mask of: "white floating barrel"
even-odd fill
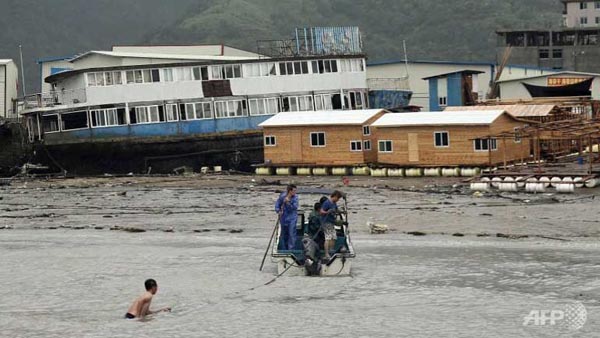
[[[498,188],[500,191],[511,192],[517,192],[518,190],[517,184],[513,182],[507,183],[505,182],[501,182],[503,183],[498,183]]]
[[[476,183],[471,183],[470,185],[470,189],[474,191],[489,191],[490,189],[490,183],[484,182],[478,182]]]
[[[573,183],[574,181],[575,180],[571,177],[563,177],[562,180],[563,183]]]
[[[545,192],[546,188],[545,184],[543,183],[526,183],[525,190],[530,193],[541,193]]]
[[[273,168],[269,167],[258,167],[260,168],[256,168],[255,173],[258,175],[272,175],[273,173]]]
[[[391,177],[403,177],[405,172],[405,170],[401,168],[399,169],[388,169],[388,176]]]
[[[442,176],[449,177],[456,177],[460,176],[461,173],[459,168],[443,168],[442,171]]]
[[[597,186],[598,184],[598,179],[597,179],[593,178],[595,179],[590,179],[585,182],[585,186],[588,188],[593,188]]]
[[[329,168],[313,168],[312,173],[313,171],[313,175],[318,176],[325,176],[329,175]]]
[[[575,189],[575,185],[570,183],[563,183],[557,185],[556,188],[557,193],[574,193]]]
[[[481,171],[480,168],[464,168],[460,169],[460,175],[464,177],[470,177],[478,175]]]
[[[527,178],[526,183],[536,183],[540,181],[538,179],[534,177],[529,177],[531,178]],[[549,183],[549,178],[548,181]]]
[[[441,176],[442,172],[441,168],[427,168],[423,170],[423,175],[429,177],[436,177]]]
[[[222,167],[220,166],[214,166],[214,171],[215,173],[219,173],[222,172]]]
[[[545,177],[540,177],[538,181],[538,182],[543,184],[545,188],[546,187],[549,187],[551,181],[549,177],[547,177],[543,176]]]
[[[371,176],[378,177],[386,177],[388,174],[388,169],[384,168],[382,169],[372,169],[371,172]]]
[[[344,176],[348,175],[349,171],[348,168],[342,167],[338,167],[336,168],[332,168],[332,175],[339,176]]]
[[[562,181],[563,180],[559,177],[552,177],[550,181],[550,185],[553,187],[557,187]]]
[[[298,176],[299,175],[308,176],[312,175],[312,168],[297,168],[296,172]]]
[[[481,182],[489,182],[492,180],[488,177],[483,177],[482,179],[481,177]]]
[[[369,167],[356,167],[352,169],[352,174],[356,176],[366,176],[370,175],[370,171],[371,171]]]
[[[276,170],[276,174],[282,176],[288,176],[293,175],[294,169],[290,167],[283,167],[281,168],[277,168]]]
[[[505,182],[510,183],[515,182],[515,178],[508,176],[510,177],[506,177],[502,180]]]
[[[502,178],[498,177],[495,177],[491,179],[492,184],[491,182],[492,187],[497,188],[498,188],[500,183],[503,181]]]
[[[421,168],[409,168],[411,169],[406,169],[405,174],[405,176],[410,177],[418,177],[423,176],[423,172]]]
[[[582,177],[575,177],[573,181],[574,183],[576,188],[582,188],[586,185],[585,184]]]

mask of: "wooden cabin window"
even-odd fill
[[[350,141],[350,150],[354,152],[358,152],[363,150],[362,145],[362,141],[360,140],[356,141]]]
[[[435,132],[434,135],[434,143],[435,147],[449,147],[449,133],[445,131],[440,131],[442,132]]]
[[[276,146],[276,137],[272,135],[267,135],[269,136],[265,136],[264,141],[264,145],[267,146]]]
[[[379,152],[392,152],[393,150],[393,142],[390,140],[380,140],[378,143],[379,148]]]
[[[370,140],[367,140],[363,141],[363,147],[364,151],[370,151],[371,149],[371,142]]]
[[[496,151],[497,149],[497,140],[495,139],[476,139],[472,142],[474,142],[474,150],[477,151]]]
[[[371,135],[370,128],[370,126],[363,126],[363,136],[367,136]]]
[[[514,143],[521,143],[522,139],[519,127],[515,127],[514,130]]]
[[[326,136],[324,132],[312,132],[311,134],[310,132],[311,147],[325,147],[326,145]]]

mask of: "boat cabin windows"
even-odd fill
[[[166,117],[168,122],[171,122],[178,121],[179,117],[179,106],[176,104],[168,104],[165,106],[166,110]]]
[[[311,147],[325,147],[326,145],[326,134],[323,132],[312,132],[311,131],[310,136]]]
[[[237,64],[235,65],[223,65],[211,66],[211,72],[212,80],[218,80],[236,78],[242,78],[241,69],[241,65]]]
[[[249,110],[249,114],[252,116],[267,115],[273,115],[279,112],[279,98],[259,98],[257,99],[248,99]]]
[[[111,71],[109,72],[101,72],[87,73],[87,85],[90,87],[97,86],[101,86],[122,85],[122,75],[120,71]]]
[[[291,61],[287,62],[279,62],[279,71],[280,75],[294,75],[309,74],[308,63],[307,61]]]
[[[438,132],[434,132],[434,143],[435,147],[449,147],[449,133],[446,131],[442,131]]]
[[[317,61],[312,61],[312,69],[313,73],[321,73],[319,74],[328,73],[333,73],[338,72],[338,67],[337,60],[319,60]]]
[[[378,142],[379,152],[385,153],[388,153],[393,151],[392,141],[390,140],[381,140]]]
[[[174,80],[173,73],[173,69],[171,68],[164,68],[166,69],[162,69],[162,77],[165,82],[173,82]]]
[[[192,72],[191,68],[187,67],[179,67],[181,68],[176,68],[177,81],[191,81],[192,79]]]
[[[342,59],[338,61],[341,73],[342,72],[362,72],[364,71],[364,67],[363,60],[361,59]]]
[[[59,128],[58,115],[49,115],[45,116],[42,116],[42,128],[44,133],[48,133],[59,132]]]
[[[193,67],[193,76],[194,80],[200,80],[205,81],[209,80],[208,71],[208,67],[204,66],[205,67]]]
[[[332,95],[330,94],[315,94],[314,97],[315,110],[332,110],[333,108],[332,99]]]
[[[347,93],[348,98],[349,96],[350,109],[361,109],[366,108],[364,97],[362,92],[355,91],[351,91]]]
[[[218,118],[237,117],[246,116],[247,112],[246,101],[242,100],[232,100],[230,101],[215,101],[215,116]]]
[[[358,152],[363,150],[362,146],[363,144],[361,140],[356,140],[358,141],[350,141],[350,150],[354,152]]]
[[[90,111],[91,123],[92,127],[103,127],[123,125],[126,124],[125,117],[125,109],[121,108],[110,108],[108,109],[96,109]]]
[[[276,70],[275,63],[270,62],[268,63],[257,63],[245,64],[243,68],[244,77],[253,77],[270,76],[277,75]]]
[[[61,114],[62,130],[70,130],[83,129],[88,128],[88,117],[86,111],[78,111],[80,112],[65,113]]]
[[[138,83],[143,83],[144,81],[143,74],[142,70],[129,70],[131,71],[126,71],[126,80],[127,84]]]
[[[314,110],[313,103],[313,97],[310,95],[305,95],[303,96],[295,96],[285,97],[282,99],[283,107],[283,111],[310,111]]]
[[[196,103],[194,104],[195,116],[196,119],[212,119],[213,117],[213,113],[212,104],[209,102],[199,102],[201,103]]]
[[[164,114],[162,106],[152,105],[154,106],[148,106],[136,107],[131,110],[130,115],[130,120],[132,124],[144,124],[149,123],[164,122],[165,120]]]
[[[497,140],[495,139],[476,139],[472,142],[474,142],[474,150],[477,151],[496,151],[497,149]]]
[[[276,146],[276,137],[272,135],[268,135],[264,137],[264,146]]]

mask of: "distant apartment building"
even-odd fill
[[[497,49],[497,59],[501,60],[508,46],[512,47],[509,63],[568,71],[591,72],[600,73],[600,63],[596,61],[600,56],[600,1],[583,1],[561,0],[564,5],[563,18],[563,26],[552,29],[510,29],[497,31],[498,40]]]
[[[600,27],[600,1],[588,1],[566,0],[561,0],[564,6],[563,17],[563,25],[568,28],[591,27]]]

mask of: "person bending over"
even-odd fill
[[[157,292],[158,288],[157,283],[154,279],[149,279],[144,282],[146,292],[137,298],[129,308],[124,318],[131,319],[138,318],[143,319],[145,316],[159,312],[171,311],[171,307],[166,307],[159,310],[150,310],[150,305],[153,297]]]
[[[335,190],[331,195],[326,201],[322,204],[320,212],[321,218],[321,225],[324,233],[325,239],[324,247],[325,255],[324,260],[330,260],[330,250],[334,248],[337,237],[335,229],[335,224],[337,209],[337,203],[342,196],[342,192]]]

